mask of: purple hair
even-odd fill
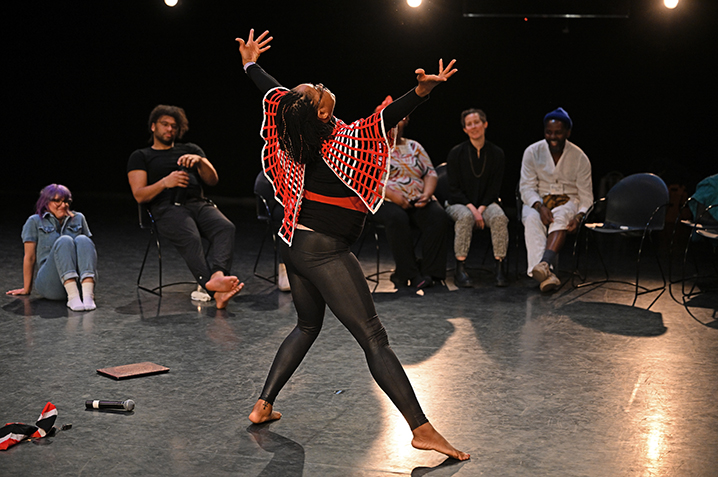
[[[36,204],[36,213],[41,216],[48,211],[47,206],[50,201],[57,196],[58,197],[64,200],[72,200],[72,195],[69,189],[63,185],[59,184],[50,184],[42,189],[40,192],[40,196]]]

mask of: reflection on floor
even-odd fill
[[[62,304],[37,297],[2,297],[0,313],[0,420],[33,424],[47,401],[58,408],[57,427],[72,423],[72,428],[38,441],[21,443],[0,454],[2,475],[32,475],[35,468],[58,475],[437,476],[477,476],[550,475],[573,476],[714,475],[718,453],[718,336],[714,302],[709,300],[694,319],[666,292],[649,311],[629,305],[633,297],[624,286],[609,285],[581,291],[566,285],[553,295],[542,295],[530,279],[514,276],[510,288],[493,288],[491,274],[480,271],[480,252],[472,270],[479,284],[473,289],[455,289],[451,279],[420,294],[396,290],[384,275],[374,296],[383,322],[429,419],[455,446],[472,454],[470,461],[460,463],[410,447],[410,432],[405,422],[371,378],[359,347],[329,311],[322,334],[275,404],[284,418],[268,425],[252,426],[246,417],[259,394],[276,349],[296,322],[291,295],[277,291],[272,284],[251,276],[263,230],[247,210],[226,205],[223,209],[238,226],[235,268],[247,287],[225,310],[190,300],[191,285],[167,288],[161,298],[136,289],[136,278],[147,238],[130,213],[106,219],[99,213],[87,213],[98,249],[100,268],[96,311],[75,313]],[[18,236],[25,218],[15,215],[2,220],[0,282],[4,290],[17,287],[22,281],[22,246]],[[95,369],[146,361],[170,367],[170,373],[118,381],[97,374]],[[85,399],[135,400],[133,412],[86,411]],[[190,274],[169,247],[163,250],[164,280],[187,280]],[[368,274],[377,265],[368,241],[359,257]],[[391,257],[382,254],[382,267],[391,267]],[[146,279],[157,280],[154,263]],[[269,253],[260,265],[272,269]],[[114,206],[132,211],[132,203]]]

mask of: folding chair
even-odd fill
[[[277,284],[278,276],[278,257],[277,234],[283,215],[283,208],[274,198],[274,191],[263,171],[260,171],[255,180],[254,191],[256,198],[256,207],[257,219],[266,224],[266,228],[255,262],[253,270],[254,275],[272,283]],[[271,238],[274,258],[273,270],[273,274],[268,277],[257,272],[258,267],[267,238]]]
[[[190,281],[175,282],[168,284],[162,284],[162,254],[159,236],[154,218],[146,204],[138,204],[138,209],[139,225],[141,229],[150,231],[149,239],[143,259],[137,280],[137,287],[145,291],[152,293],[161,297],[163,288],[176,285],[185,284],[197,285],[195,281],[189,282]],[[146,287],[141,285],[141,280],[151,245],[155,241],[158,255],[158,286],[151,288]]]
[[[643,247],[647,237],[652,243],[652,232],[663,230],[665,223],[665,209],[669,204],[669,194],[667,186],[661,178],[653,174],[641,173],[628,176],[617,183],[608,191],[605,197],[594,203],[582,223],[581,229],[586,231],[586,269],[582,275],[579,270],[579,258],[577,252],[578,236],[574,244],[574,252],[576,259],[575,272],[572,278],[572,285],[576,288],[603,284],[608,282],[628,284],[635,289],[634,298],[631,306],[635,305],[639,295],[660,291],[647,308],[651,307],[666,290],[666,280],[655,245],[654,248],[656,261],[664,284],[653,289],[640,285],[640,264]],[[596,247],[597,254],[603,268],[605,279],[587,282],[589,237],[593,232],[624,237],[641,235],[636,261],[636,282],[610,279],[608,270],[598,247]],[[605,203],[605,220],[601,223],[588,223],[598,203]],[[574,283],[576,278],[582,281],[578,284]]]

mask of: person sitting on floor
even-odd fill
[[[39,294],[47,299],[56,300],[67,299],[67,306],[73,311],[88,311],[96,309],[94,298],[94,289],[97,272],[97,254],[86,219],[83,214],[70,210],[72,195],[68,188],[59,184],[51,184],[42,189],[36,205],[36,213],[28,218],[22,230],[22,237],[24,244],[23,277],[23,288],[7,291],[7,295],[29,295],[34,285]],[[35,265],[37,265],[37,275],[35,276]]]

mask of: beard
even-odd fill
[[[161,135],[157,134],[154,135],[155,139],[162,144],[169,147],[173,146],[175,140],[175,136],[171,135],[168,139]]]

